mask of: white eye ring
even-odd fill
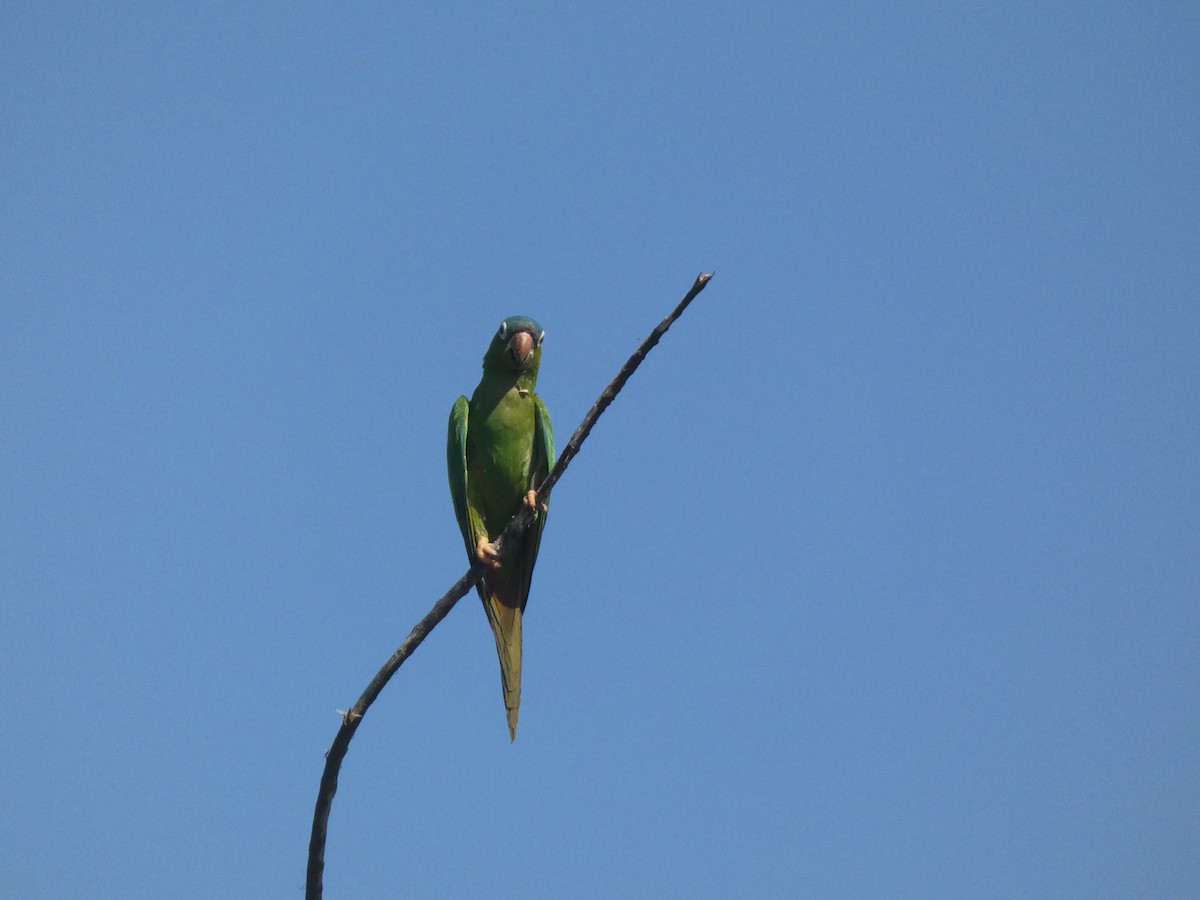
[[[507,331],[507,321],[502,321],[498,331],[499,337],[503,338],[506,337]]]
[[[536,342],[536,347],[541,347],[544,341],[546,335],[546,331],[542,331],[539,335]]]

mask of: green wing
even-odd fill
[[[449,421],[447,441],[447,467],[449,483],[455,513],[469,558],[473,560],[475,556],[476,544],[468,503],[467,480],[466,443],[469,409],[469,402],[466,396],[460,396],[453,406]]]
[[[535,433],[534,450],[535,454],[540,454],[545,466],[545,473],[534,480],[540,482],[553,466],[556,460],[553,428],[548,409],[540,397],[534,395],[535,407]]]
[[[548,409],[540,397],[534,394],[535,412],[535,429],[530,468],[530,488],[536,489],[547,476],[555,461],[555,453],[553,429]],[[521,551],[521,569],[523,573],[523,583],[520,595],[520,607],[523,611],[527,601],[533,570],[540,547],[540,543],[547,515],[540,512],[526,535]]]

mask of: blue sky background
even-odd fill
[[[548,331],[540,388],[564,441],[627,355],[705,269],[718,275],[616,400],[557,490],[528,611],[521,734],[508,743],[492,639],[476,598],[464,599],[383,693],[351,745],[330,822],[327,897],[1194,897],[1200,877],[1200,7],[1186,3],[1010,4],[464,4],[10,4],[0,18],[0,460],[0,797],[0,895],[31,898],[300,897],[316,782],[339,718],[402,638],[466,567],[444,479],[444,433],[453,399],[473,388],[490,334],[505,315],[532,314]]]

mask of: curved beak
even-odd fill
[[[534,342],[533,337],[528,331],[517,331],[511,337],[505,352],[505,357],[510,367],[515,371],[523,371],[528,367],[532,360],[534,349]]]

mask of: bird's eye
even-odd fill
[[[506,337],[508,328],[507,321],[503,321],[500,325],[498,332],[499,337],[502,338]]]
[[[536,342],[536,347],[541,347],[544,341],[545,335],[547,334],[543,330],[539,335]]]

